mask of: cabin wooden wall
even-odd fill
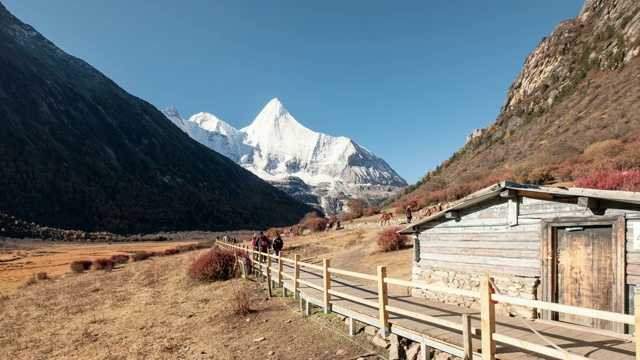
[[[537,288],[540,283],[542,259],[541,254],[542,230],[542,220],[560,219],[569,217],[591,219],[598,218],[590,210],[571,203],[523,197],[517,199],[518,206],[509,206],[509,199],[496,197],[459,211],[460,216],[458,220],[441,218],[424,224],[418,236],[419,254],[419,261],[414,262],[413,279],[444,283],[449,286],[465,288],[475,288],[474,278],[486,274],[499,278],[505,288],[509,289],[513,296],[528,298],[538,298],[541,293]],[[634,244],[633,223],[640,222],[640,213],[614,209],[606,211],[605,216],[625,216],[627,220],[626,239],[626,278],[627,284],[636,284],[640,282],[640,250],[633,250]],[[514,215],[508,212],[517,210],[517,223],[513,224]],[[414,295],[431,296],[423,292],[414,292]],[[438,300],[451,302],[449,298]]]
[[[634,236],[640,236],[640,228],[636,232],[635,227],[640,227],[640,213],[628,213],[626,216],[627,223],[626,230],[626,274],[626,284],[634,286],[640,284],[640,249],[636,250],[634,248]],[[638,245],[640,248],[640,239],[638,239]]]

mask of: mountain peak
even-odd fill
[[[169,116],[173,116],[180,117],[179,113],[176,107],[175,106],[171,106],[161,111],[166,115]]]
[[[310,131],[302,125],[292,116],[278,99],[274,98],[267,104],[250,125],[242,130],[246,130],[250,132],[255,131],[265,131],[275,129],[281,129],[285,128],[292,129],[297,129],[297,131]]]

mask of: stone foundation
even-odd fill
[[[481,273],[468,273],[463,271],[437,268],[427,268],[414,266],[412,280],[425,282],[431,284],[459,289],[479,291],[481,279],[487,274]],[[537,295],[540,279],[536,277],[524,277],[502,274],[489,274],[493,279],[494,283],[501,294],[524,299],[538,299]],[[410,295],[425,297],[431,300],[480,310],[480,303],[478,298],[468,297],[413,288]],[[537,318],[537,309],[533,308],[499,303],[496,307],[496,313],[515,315],[528,319]]]

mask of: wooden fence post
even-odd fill
[[[268,294],[270,299],[272,297],[272,293],[271,274],[271,265],[272,261],[271,256],[268,252],[267,255],[267,260],[266,277],[268,288]]]
[[[280,252],[278,255],[278,275],[277,277],[278,285],[279,287],[281,283],[282,285],[282,275],[283,269],[282,256]]]
[[[294,298],[298,298],[298,287],[299,287],[298,283],[300,266],[299,263],[300,259],[300,255],[295,253],[294,258],[294,280],[293,289],[294,295],[293,293]]]
[[[331,296],[329,293],[331,280],[330,278],[330,274],[328,270],[330,266],[330,259],[323,259],[323,289],[324,297],[323,295],[324,303],[324,312],[327,314],[331,313]]]
[[[388,298],[387,285],[384,281],[386,274],[386,266],[377,266],[378,278],[378,294],[379,318],[381,334],[383,336],[388,336],[390,332],[389,321],[389,315],[386,307],[388,304]]]
[[[481,333],[482,355],[482,360],[494,360],[495,358],[496,344],[492,337],[493,333],[495,333],[495,306],[491,299],[491,286],[489,277],[482,278],[480,289],[481,317]]]
[[[635,332],[636,352],[636,360],[640,360],[640,294],[635,292],[634,297],[634,305],[635,327]]]
[[[464,360],[472,360],[473,358],[472,338],[471,335],[471,318],[469,314],[462,314],[463,338]]]

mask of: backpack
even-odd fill
[[[279,237],[274,240],[274,244],[273,245],[274,249],[282,249],[283,245],[283,242],[281,238]]]
[[[263,249],[267,249],[269,245],[269,243],[267,237],[264,235],[263,235],[260,240],[260,244]]]

